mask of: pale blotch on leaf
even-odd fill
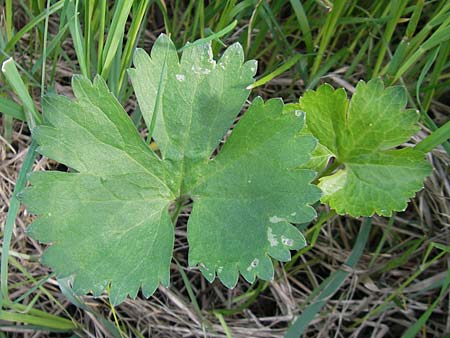
[[[269,220],[270,222],[274,224],[279,223],[283,221],[285,221],[285,219],[274,215],[275,216],[270,217]]]
[[[185,79],[185,76],[182,74],[176,74],[176,79],[181,82],[182,81],[186,80]]]
[[[267,238],[271,246],[273,247],[278,245],[278,241],[275,235],[272,231],[272,228],[270,227],[268,227],[267,234]]]
[[[294,115],[297,117],[301,117],[304,113],[304,111],[300,110],[295,110]]]
[[[247,271],[250,271],[258,266],[259,263],[259,259],[255,258],[250,264],[247,269]]]
[[[211,72],[210,69],[204,68],[202,68],[198,66],[193,65],[195,66],[192,66],[192,71],[197,74],[204,74],[206,75],[210,73]]]
[[[293,244],[293,240],[289,238],[284,237],[286,236],[281,236],[281,240],[284,245],[288,246],[292,246]]]

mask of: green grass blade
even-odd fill
[[[43,66],[44,62],[43,62],[48,56],[50,54],[58,48],[60,47],[61,42],[65,36],[69,27],[69,23],[67,23],[59,29],[57,35],[53,36],[50,43],[47,47],[47,50],[45,56],[41,55],[37,61],[36,61],[31,70],[31,74],[35,74],[36,71],[42,66]]]
[[[424,5],[424,0],[418,0],[414,8],[413,14],[412,14],[406,30],[406,37],[411,38],[414,34],[417,28]]]
[[[48,11],[44,11],[42,12],[27,23],[19,32],[15,33],[5,46],[3,50],[4,53],[8,53],[12,49],[13,49],[17,42],[27,33],[43,20],[47,17],[51,15],[56,12],[62,8],[64,4],[64,0],[60,0],[51,6]]]
[[[0,112],[4,114],[12,117],[19,120],[24,121],[26,120],[25,115],[21,106],[13,101],[9,99],[0,97]]]
[[[290,3],[293,9],[301,30],[306,47],[307,53],[313,53],[314,49],[314,46],[310,27],[308,19],[302,4],[299,0],[290,0]]]
[[[233,338],[233,337],[229,328],[222,314],[217,312],[214,312],[214,314],[219,321],[225,333],[227,338]]]
[[[440,46],[437,46],[434,52],[432,52],[427,61],[424,67],[421,72],[419,77],[416,83],[416,99],[419,106],[423,111],[423,107],[421,103],[420,93],[422,84],[425,78],[425,77],[435,61],[440,50]]]
[[[33,141],[30,146],[19,173],[14,190],[13,194],[11,198],[9,207],[5,223],[5,227],[3,239],[3,250],[1,258],[0,278],[1,284],[1,290],[0,309],[1,309],[5,300],[9,301],[8,288],[8,261],[10,244],[16,217],[19,210],[20,203],[17,194],[23,190],[26,184],[27,179],[27,175],[31,170],[36,155],[35,151],[37,147],[37,143]]]
[[[328,14],[324,25],[322,29],[323,30],[323,34],[320,40],[320,43],[317,55],[315,58],[310,74],[315,75],[318,71],[325,53],[328,47],[332,37],[335,33],[338,21],[343,11],[346,4],[346,0],[336,0],[333,5],[332,9]]]
[[[421,57],[429,50],[450,39],[450,22],[448,26],[441,30],[434,32],[429,39],[424,42],[411,56],[407,58],[395,75],[393,82],[396,82],[405,72],[409,70],[409,68],[416,64]],[[450,21],[450,16],[448,20]]]
[[[436,60],[434,64],[433,70],[428,78],[428,86],[430,89],[426,91],[424,97],[422,107],[423,105],[423,111],[428,111],[430,107],[431,103],[436,91],[435,89],[441,82],[441,76],[445,68],[448,67],[448,63],[450,52],[450,41],[448,41],[442,44],[441,44],[439,49],[439,53]]]
[[[54,329],[67,331],[71,331],[77,328],[70,320],[59,318],[61,320],[57,320],[58,316],[52,319],[44,318],[32,315],[12,312],[8,311],[2,311],[0,314],[0,320],[16,322],[29,324],[36,325],[42,330],[50,330]]]
[[[430,151],[439,145],[447,141],[450,137],[450,121],[447,121],[445,124],[434,131],[426,138],[420,142],[415,146],[415,148],[424,152],[428,152]]]
[[[321,292],[315,301],[305,309],[301,315],[296,320],[286,333],[285,338],[297,338],[301,336],[309,324],[325,305],[327,301],[340,287],[350,273],[347,268],[346,270],[340,269],[335,272],[330,279],[328,279],[320,285]],[[371,230],[372,220],[371,218],[366,218],[363,222],[359,231],[355,244],[351,253],[345,264],[347,267],[354,268],[359,260],[365,247]]]
[[[5,24],[6,36],[9,41],[13,35],[13,17],[12,0],[6,0],[5,3]]]
[[[248,89],[253,89],[257,87],[261,86],[272,80],[274,78],[280,75],[285,72],[291,68],[300,61],[300,59],[304,57],[304,55],[302,54],[297,54],[291,58],[278,68],[272,72],[264,76],[258,80],[253,83],[252,85],[248,86]]]
[[[187,291],[193,305],[198,317],[203,321],[204,319],[201,310],[190,282],[187,276],[182,267],[176,259],[174,257],[174,260],[177,266],[182,278]]]
[[[197,40],[194,42],[190,44],[186,45],[179,49],[178,48],[178,52],[181,52],[186,49],[201,44],[203,44],[210,41],[216,40],[222,37],[228,33],[232,31],[237,24],[236,20],[218,32],[212,34],[202,39]]]
[[[86,64],[84,48],[84,39],[82,35],[81,30],[78,14],[78,0],[76,0],[75,5],[71,2],[68,3],[66,17],[73,18],[69,20],[69,28],[72,38],[74,47],[77,57],[81,72],[84,76],[89,77],[89,71]]]
[[[44,28],[43,49],[42,55],[44,60],[48,59],[47,58],[47,42],[48,30],[49,16],[46,16],[45,21]],[[46,62],[42,62],[41,82],[41,96],[43,96],[45,92],[46,74]],[[50,5],[50,0],[47,0],[47,12],[49,11]]]
[[[384,59],[390,42],[399,22],[399,20],[407,4],[407,1],[399,0],[395,0],[390,2],[390,19],[387,24],[383,35],[380,43],[380,47],[378,52],[378,56],[374,67],[372,71],[372,78],[373,78],[379,75],[380,68]]]
[[[11,86],[22,102],[24,106],[24,111],[26,118],[28,124],[30,129],[34,128],[37,124],[41,122],[41,118],[36,109],[33,101],[17,69],[13,59],[10,58],[4,62],[1,69],[4,75]]]
[[[326,61],[310,79],[306,89],[310,89],[313,88],[317,85],[321,78],[323,76],[333,67],[347,54],[348,50],[344,48],[340,50]]]
[[[138,6],[133,12],[133,20],[129,29],[127,32],[127,40],[121,60],[119,81],[118,85],[119,91],[122,91],[122,87],[127,70],[131,64],[133,53],[136,47],[138,39],[144,25],[142,25],[143,21],[147,14],[150,4],[150,0],[144,0],[139,2]]]
[[[104,38],[105,29],[106,11],[106,0],[99,0],[98,4],[97,2],[98,10],[97,14],[99,17],[99,30],[97,52],[97,68],[96,72],[101,75],[103,63]]]
[[[402,338],[415,338],[423,326],[424,326],[436,307],[440,302],[445,295],[447,290],[450,286],[450,269],[448,269],[447,275],[438,297],[435,300],[428,308],[413,325],[409,327],[407,331],[402,335]]]
[[[82,301],[74,292],[70,286],[70,282],[71,278],[66,278],[58,279],[58,283],[60,287],[61,291],[68,300],[74,305],[81,309],[90,313],[108,330],[111,337],[117,338],[121,338],[121,336],[115,325],[102,316],[98,313],[91,307]]]
[[[101,74],[105,79],[107,78],[112,64],[120,43],[122,42],[125,30],[126,21],[130,13],[131,8],[133,4],[133,0],[123,0],[118,2],[115,10],[106,42],[104,49],[103,62],[102,70]]]

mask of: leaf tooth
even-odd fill
[[[75,273],[72,267],[72,265],[67,262],[62,262],[61,258],[63,255],[61,251],[58,246],[52,245],[47,248],[42,256],[40,260],[41,263],[50,267],[57,272],[57,277],[62,278],[69,277]]]
[[[255,271],[258,277],[264,280],[272,280],[274,276],[274,270],[273,266],[272,261],[266,254],[265,256],[261,257],[259,261],[257,266],[255,267]]]
[[[110,303],[114,306],[116,306],[120,304],[126,299],[128,291],[122,288],[116,283],[112,283],[111,286],[109,295]]]
[[[241,77],[244,80],[248,79],[252,81],[250,82],[254,82],[254,81],[253,77],[256,75],[258,67],[258,63],[257,60],[248,60],[250,61],[246,61],[243,65],[242,74],[241,72]]]
[[[153,295],[156,290],[158,286],[158,280],[152,276],[143,282],[142,283],[142,292],[144,296],[144,297],[148,298]]]
[[[51,222],[49,220],[49,216],[41,216],[35,220],[30,224],[26,230],[26,233],[34,238],[39,240],[39,242],[47,244],[52,243],[54,239],[55,232]]]
[[[88,94],[88,92],[84,89],[89,88],[89,90],[93,90],[94,86],[92,82],[87,78],[81,75],[76,74],[72,76],[72,89],[76,98],[81,98]]]
[[[134,300],[135,299],[136,299],[138,291],[139,291],[140,287],[140,283],[136,285],[133,288],[128,290],[128,294],[130,298]]]
[[[281,221],[267,228],[267,239],[269,243],[268,252],[270,256],[278,260],[283,261],[288,261],[291,259],[290,250],[297,250],[302,248],[306,245],[306,241],[304,237],[300,231],[294,226],[284,220]]]
[[[247,266],[246,268],[244,263],[244,265],[240,270],[241,275],[243,276],[246,281],[253,284],[256,278],[256,272],[253,266],[255,263],[252,264],[253,261],[247,264]],[[258,263],[259,265],[259,260]]]
[[[237,283],[239,276],[239,271],[237,265],[238,264],[232,263],[224,265],[222,269],[217,271],[218,272],[218,276],[222,283],[227,287],[231,289],[235,287]]]
[[[197,264],[204,277],[211,283],[214,281],[215,277],[215,270],[212,264],[204,263],[201,262]]]
[[[108,281],[104,281],[100,283],[96,283],[95,278],[91,275],[86,273],[82,275],[75,275],[72,285],[72,288],[75,293],[81,295],[81,294],[85,294],[89,293],[94,287],[98,292],[98,285],[101,284],[105,286],[107,285]],[[105,289],[104,286],[102,291]]]
[[[91,289],[92,293],[95,298],[100,297],[106,289],[109,282],[108,280],[104,280],[104,281],[93,283],[92,282]]]
[[[289,261],[291,258],[290,252],[280,243],[280,245],[273,247],[270,248],[269,251],[270,256],[280,261],[285,262]],[[288,240],[290,239],[286,239],[284,240]]]

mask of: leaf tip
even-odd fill
[[[2,65],[1,69],[4,74],[6,72],[6,68],[11,62],[14,63],[14,61],[12,57],[9,58],[2,63]]]

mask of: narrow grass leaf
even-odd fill
[[[439,145],[447,141],[450,137],[450,121],[447,121],[445,124],[434,131],[426,138],[419,143],[417,144],[415,148],[419,150],[424,152],[428,152],[430,151]]]
[[[64,0],[60,0],[51,6],[48,11],[44,11],[42,12],[27,23],[19,32],[15,33],[5,46],[3,50],[4,53],[8,53],[25,34],[27,33],[48,16],[49,16],[56,12],[62,8],[64,4]]]
[[[362,254],[367,242],[371,230],[372,218],[365,218],[362,224],[355,242],[355,244],[350,255],[345,264],[346,269],[341,268],[333,273],[331,278],[320,285],[319,289],[321,290],[319,295],[315,301],[307,307],[288,330],[284,338],[297,338],[301,336],[310,323],[326,304],[328,299],[332,297],[339,289],[350,273],[349,268],[355,268]]]
[[[304,57],[304,55],[302,54],[297,54],[291,58],[282,65],[272,72],[264,76],[247,87],[247,89],[253,89],[255,88],[263,85],[270,81],[276,77],[282,74],[291,68],[296,64],[298,63],[300,59]]]
[[[19,120],[24,121],[26,120],[25,115],[23,111],[22,106],[9,99],[1,97],[0,98],[0,112],[4,114],[12,117]]]
[[[232,31],[237,24],[236,20],[221,30],[206,37],[195,41],[195,42],[188,44],[177,50],[180,52],[188,48],[191,48],[199,45],[204,44],[210,41],[216,40],[222,37],[228,33]]]
[[[67,6],[66,11],[67,9],[66,17],[71,18],[69,21],[69,29],[72,37],[73,43],[77,58],[81,71],[84,76],[89,77],[89,71],[86,64],[84,46],[84,39],[81,32],[80,24],[78,14],[78,0],[76,0],[75,6],[71,1]]]
[[[124,0],[120,1],[116,4],[116,8],[110,28],[104,49],[103,64],[101,75],[105,78],[107,78],[114,58],[117,52],[119,45],[122,41],[124,35],[126,22],[133,4],[133,0]]]
[[[308,19],[302,4],[299,0],[290,0],[290,3],[293,9],[297,19],[301,31],[303,35],[303,39],[305,43],[307,52],[309,53],[313,53],[314,49],[314,45],[313,43],[311,31]]]
[[[51,319],[39,317],[32,315],[7,311],[2,311],[0,314],[0,320],[36,325],[36,327],[41,330],[51,330],[56,329],[58,330],[71,331],[77,328],[70,320],[60,318],[57,321],[57,318]]]
[[[413,325],[409,327],[407,331],[402,335],[402,338],[412,338],[416,337],[420,330],[425,325],[429,318],[432,314],[437,306],[445,295],[450,285],[450,269],[448,269],[447,275],[443,284],[440,292],[438,296],[432,304],[428,308]]]
[[[16,195],[24,189],[27,181],[27,175],[31,170],[36,155],[35,151],[37,147],[37,143],[33,141],[30,146],[19,173],[10,202],[4,228],[1,262],[0,273],[1,288],[0,299],[0,310],[5,302],[9,302],[8,287],[8,265],[9,249],[16,217],[19,210],[20,203]]]
[[[4,75],[11,86],[22,102],[24,106],[24,111],[26,119],[28,124],[31,129],[35,127],[41,121],[41,117],[38,114],[33,101],[16,67],[14,60],[10,58],[4,62],[1,69]]]

